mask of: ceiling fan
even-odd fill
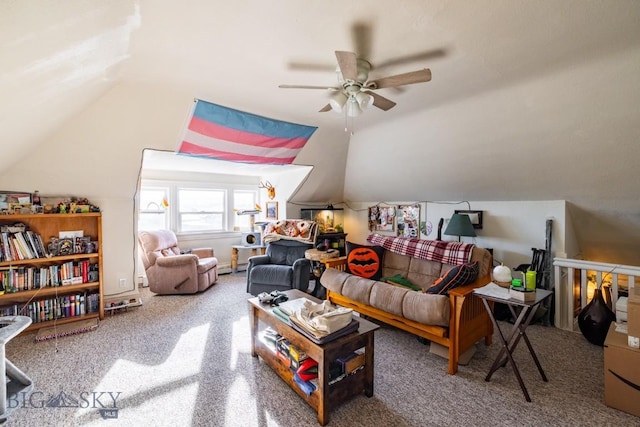
[[[431,81],[431,72],[428,68],[401,74],[394,75],[373,80],[369,80],[369,73],[371,69],[370,62],[362,58],[358,58],[354,52],[344,51],[335,51],[338,65],[336,71],[338,78],[338,86],[280,85],[279,88],[296,89],[322,89],[336,92],[331,97],[329,103],[319,111],[324,112],[332,110],[339,113],[345,112],[347,116],[354,117],[360,115],[362,111],[372,105],[385,111],[394,107],[396,103],[374,92],[378,89],[395,87]]]

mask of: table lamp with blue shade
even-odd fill
[[[461,236],[476,237],[476,233],[472,223],[468,215],[455,213],[451,218],[444,233],[444,234],[458,236],[459,242]]]

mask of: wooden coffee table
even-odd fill
[[[360,326],[357,331],[323,344],[317,344],[272,313],[272,307],[267,304],[261,304],[256,297],[249,300],[251,320],[251,340],[252,356],[259,356],[308,404],[317,411],[319,424],[324,425],[328,423],[330,410],[349,398],[362,393],[369,397],[373,396],[374,380],[374,331],[380,326],[354,315]],[[307,396],[293,380],[294,372],[284,360],[277,356],[275,350],[260,339],[259,335],[266,327],[270,327],[311,358],[318,362],[318,379],[317,389]],[[359,349],[365,349],[365,367],[330,385],[329,380],[329,367],[330,363]],[[315,302],[321,302],[310,295],[298,290],[285,291],[290,299],[305,298]]]

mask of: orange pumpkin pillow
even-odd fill
[[[360,245],[347,241],[346,245],[347,253],[347,260],[346,271],[354,275],[373,280],[379,280],[382,275],[382,260],[384,252],[384,248],[380,246],[370,245]]]

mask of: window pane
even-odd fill
[[[225,204],[224,202],[225,196],[224,190],[178,189],[179,203],[179,208],[180,212],[223,212]]]
[[[209,231],[214,230],[219,231],[224,230],[223,225],[223,214],[221,213],[202,214],[196,213],[192,214],[184,213],[180,215],[181,231],[185,232],[202,231]]]
[[[145,230],[168,229],[168,212],[166,208],[168,205],[168,189],[156,187],[141,188],[140,195],[140,209],[138,221],[138,230]]]
[[[179,220],[178,229],[183,232],[204,231],[224,231],[225,227],[225,206],[226,190],[196,189],[178,189]]]
[[[166,222],[166,214],[150,213],[140,213],[138,224],[138,228],[140,231],[145,230],[150,230],[167,229]]]

